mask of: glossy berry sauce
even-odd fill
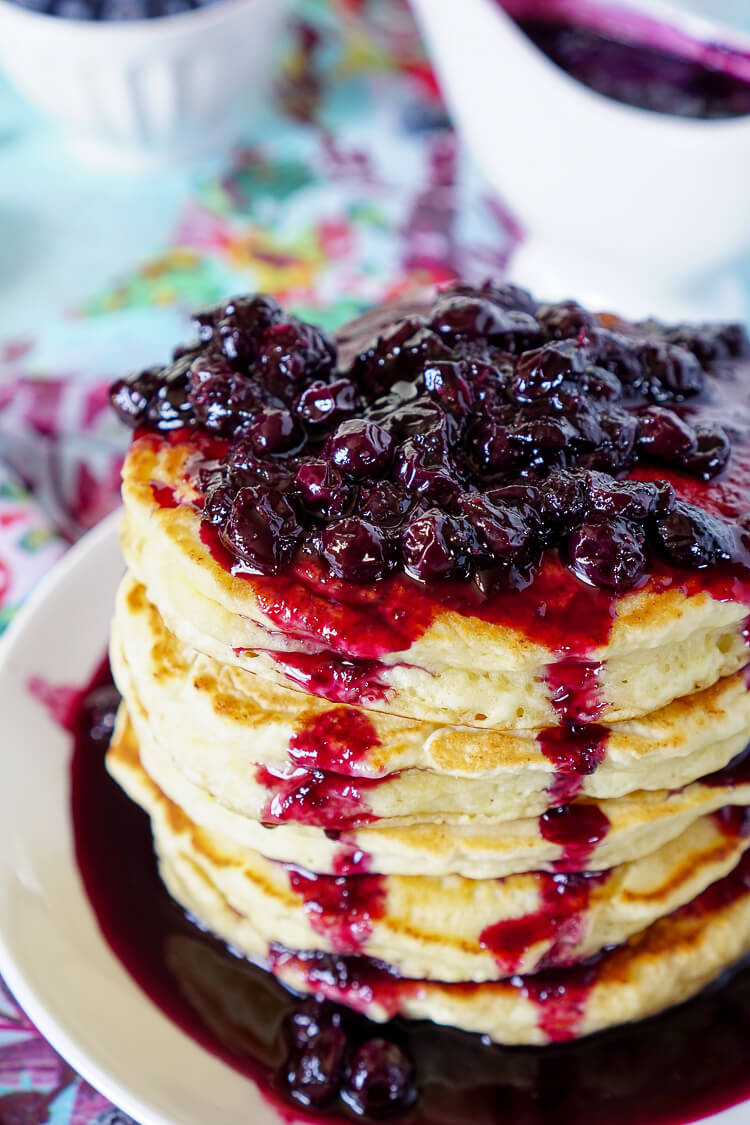
[[[544,54],[574,78],[595,91],[617,101],[649,111],[692,118],[730,118],[750,114],[750,70],[746,56],[727,48],[688,41],[682,45],[690,51],[690,57],[646,43],[618,38],[614,23],[610,35],[581,23],[549,19],[519,19],[520,27]],[[511,9],[522,9],[524,4],[510,3]]]
[[[232,954],[219,942],[192,924],[168,895],[158,876],[148,819],[105,773],[104,757],[117,698],[104,667],[65,718],[75,737],[72,771],[72,809],[77,860],[87,892],[107,942],[152,1002],[197,1042],[252,1080],[286,1120],[375,1120],[405,1112],[409,1121],[429,1125],[560,1125],[676,1125],[715,1112],[750,1095],[747,1036],[750,1019],[750,969],[741,969],[689,1003],[653,1019],[575,1042],[562,1042],[542,1049],[506,1048],[485,1044],[479,1037],[430,1024],[397,1020],[379,1025],[334,1004],[296,998],[263,970]],[[540,1019],[551,1034],[564,1039],[576,1022],[598,967],[595,961],[572,969],[546,971],[513,981],[540,1006]],[[486,932],[487,947],[504,942],[510,955],[535,934],[554,932],[564,942],[567,919],[585,907],[587,896],[603,876],[575,876],[549,876],[537,922],[518,923],[518,933]],[[327,958],[311,962],[309,975],[321,985],[376,993],[387,1002],[399,983],[367,960]],[[698,902],[695,909],[730,900],[747,887],[750,865],[746,863]],[[361,937],[378,895],[367,894],[365,903],[352,903],[352,945]],[[341,892],[332,879],[324,896],[316,889],[321,925],[337,914]],[[311,1051],[329,1066],[317,1088],[309,1086]],[[383,1109],[384,1070],[396,1101]]]

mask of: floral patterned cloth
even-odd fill
[[[0,628],[4,628],[34,585],[75,539],[118,504],[119,469],[126,438],[107,408],[106,387],[115,376],[167,356],[173,342],[189,337],[188,310],[240,291],[267,290],[300,314],[334,327],[367,305],[417,285],[460,275],[480,277],[501,273],[519,232],[470,166],[458,158],[457,145],[404,0],[309,0],[299,6],[282,47],[274,93],[261,105],[248,105],[245,143],[222,161],[148,178],[104,177],[70,163],[52,131],[29,114],[0,83]],[[0,1125],[127,1125],[130,1120],[75,1074],[37,1032],[4,989],[0,991]]]

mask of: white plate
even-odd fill
[[[40,676],[53,684],[85,685],[104,653],[115,590],[122,568],[114,516],[75,546],[40,587],[11,626],[0,646],[0,714],[2,718],[0,809],[0,970],[26,1012],[51,1043],[88,1081],[143,1125],[278,1125],[279,1119],[252,1083],[193,1042],[160,1013],[127,974],[102,937],[89,904],[75,862],[69,804],[70,740],[26,689],[31,676]],[[750,1125],[750,1102],[709,1119],[722,1125]]]

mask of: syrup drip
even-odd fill
[[[597,846],[606,836],[610,827],[609,819],[597,804],[577,804],[573,803],[552,808],[542,814],[539,819],[539,829],[543,838],[562,847],[562,854],[552,865],[556,871],[567,872],[584,872],[592,855]]]
[[[387,688],[380,678],[385,666],[376,660],[350,660],[334,656],[268,651],[270,655],[280,668],[289,681],[315,695],[337,703],[364,706],[373,706],[387,697]]]
[[[521,917],[502,921],[486,927],[480,935],[480,945],[492,953],[500,970],[509,976],[520,971],[524,957],[529,948],[544,941],[551,943],[542,961],[542,968],[569,964],[574,958],[574,949],[585,934],[585,913],[588,907],[592,890],[610,878],[608,872],[594,874],[586,873],[556,874],[538,873],[535,877],[538,884],[540,904],[537,910]]]
[[[479,1037],[428,1023],[374,1024],[347,1011],[341,1012],[351,1044],[384,1034],[400,1043],[416,1066],[420,1097],[409,1118],[411,1125],[534,1125],[678,1125],[718,1111],[750,1095],[746,1032],[750,1019],[750,970],[745,968],[688,1003],[652,1019],[542,1051],[486,1045]],[[83,714],[76,716],[71,793],[76,855],[84,884],[104,937],[132,977],[163,1013],[193,1039],[252,1080],[284,1118],[315,1122],[360,1121],[341,1103],[320,1116],[291,1103],[280,1093],[277,1077],[288,1050],[281,1026],[301,1003],[266,972],[235,955],[188,920],[167,893],[158,875],[148,819],[107,774],[103,760],[105,742],[89,735]],[[309,967],[322,989],[338,984],[361,996],[369,989],[387,1010],[402,983],[360,958],[358,966],[331,957]],[[109,682],[103,670],[91,685],[96,688]],[[539,999],[552,1014],[556,1002]],[[517,986],[535,989],[527,976]],[[554,1020],[564,1024],[558,1007]]]
[[[554,780],[548,788],[551,801],[556,806],[572,801],[582,790],[584,777],[594,773],[605,758],[608,733],[607,728],[596,724],[582,725],[570,724],[543,730],[537,736],[537,741],[544,756],[554,764],[556,772]]]
[[[597,979],[601,959],[597,958],[588,962],[558,970],[545,970],[532,976],[516,978],[521,993],[538,1007],[538,1022],[540,1028],[552,1042],[564,1042],[574,1038],[584,1013],[589,994]]]
[[[179,507],[181,503],[176,491],[172,486],[151,481],[150,485],[153,496],[156,502],[161,508],[172,509]]]
[[[263,765],[256,769],[256,780],[270,791],[261,816],[265,824],[295,822],[329,828],[353,828],[371,823],[375,818],[369,810],[365,796],[367,789],[379,784],[380,779],[359,779],[355,782],[350,778],[317,770],[297,768],[289,772],[275,773]]]
[[[381,875],[323,876],[289,866],[289,879],[292,890],[303,898],[306,915],[315,931],[329,939],[337,953],[352,954],[361,951],[371,934],[374,921],[382,917],[385,911],[385,881]]]
[[[315,768],[351,776],[359,776],[366,774],[369,754],[381,744],[375,727],[363,712],[341,707],[324,712],[305,724],[291,739],[288,753],[296,764],[309,768]]]

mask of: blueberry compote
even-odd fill
[[[107,775],[103,760],[118,698],[105,668],[99,672],[68,724],[76,736],[72,772],[72,806],[78,864],[104,936],[130,973],[155,1004],[197,1042],[252,1079],[285,1118],[371,1120],[394,1118],[433,1125],[656,1125],[694,1120],[750,1095],[748,1031],[750,1024],[750,969],[743,969],[691,1002],[656,1018],[580,1041],[538,1049],[509,1049],[485,1044],[479,1037],[430,1024],[399,1021],[379,1026],[335,1004],[292,996],[268,973],[248,963],[191,923],[168,895],[159,878],[147,819]],[[541,1017],[552,1032],[581,1006],[595,963],[576,971],[563,989],[552,972],[517,981],[540,1006]],[[572,893],[574,908],[588,893],[591,876],[575,876],[570,888],[553,875],[541,919],[545,927],[569,925],[571,913],[563,898]],[[351,959],[320,958],[315,970],[320,978],[377,980],[379,969]],[[488,932],[487,943],[513,949],[513,941]],[[521,941],[529,941],[527,918]]]
[[[750,600],[748,532],[741,518],[750,508],[750,407],[746,391],[748,340],[740,325],[671,326],[595,316],[572,301],[544,305],[516,286],[453,284],[419,305],[386,307],[347,328],[335,342],[319,329],[286,315],[271,297],[236,298],[195,318],[197,338],[168,364],[121,380],[112,387],[112,404],[140,439],[194,444],[188,475],[205,542],[219,561],[238,575],[252,575],[256,600],[279,631],[310,646],[310,653],[285,657],[287,675],[308,689],[342,702],[376,703],[383,690],[377,661],[386,653],[406,651],[443,607],[514,627],[562,657],[579,660],[608,639],[619,596],[652,583],[656,588],[709,589],[718,598]],[[566,719],[593,722],[596,708],[574,705]],[[339,664],[319,659],[322,651],[335,652]]]
[[[547,57],[577,80],[601,94],[632,106],[660,113],[696,118],[729,118],[750,114],[750,80],[727,69],[732,63],[732,52],[706,48],[707,59],[687,57],[655,46],[623,39],[580,24],[542,19],[521,19],[518,24]]]

